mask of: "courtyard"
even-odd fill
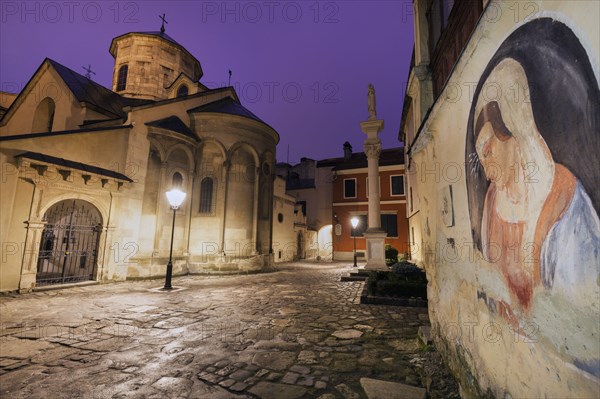
[[[364,282],[340,282],[340,277],[352,270],[349,264],[296,262],[277,266],[277,271],[262,274],[223,276],[189,276],[174,278],[173,285],[179,289],[169,292],[160,291],[162,280],[147,280],[62,289],[1,297],[0,394],[3,398],[206,398],[368,398],[360,382],[366,378],[389,381],[420,387],[429,386],[429,397],[454,397],[456,386],[432,348],[418,343],[418,327],[428,323],[427,309],[358,304]]]

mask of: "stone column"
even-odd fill
[[[183,252],[183,257],[185,257],[186,267],[189,272],[189,268],[191,257],[190,245],[192,217],[195,210],[194,207],[194,201],[196,196],[196,192],[194,190],[195,186],[200,184],[196,180],[195,169],[188,170],[187,198],[186,196],[187,202],[188,215],[187,220],[184,224]]]
[[[158,190],[156,206],[156,220],[155,227],[154,246],[152,256],[155,257],[160,257],[160,243],[162,235],[162,217],[164,213],[165,193],[164,189],[168,186],[166,182],[168,169],[168,165],[166,161],[161,163],[159,180],[158,185]]]
[[[21,275],[19,286],[19,292],[22,293],[30,292],[35,287],[36,283],[37,264],[38,260],[40,244],[44,228],[46,224],[44,221],[38,220],[25,221],[27,231],[24,249],[24,254],[22,266]]]
[[[220,252],[222,257],[221,261],[225,262],[225,249],[226,227],[227,209],[229,176],[229,172],[231,165],[231,161],[227,159],[223,162],[222,171],[223,193],[223,207],[222,214],[221,233]]]
[[[111,252],[113,249],[113,236],[117,227],[113,225],[104,225],[102,228],[102,233],[99,242],[97,264],[99,269],[97,280],[104,282],[113,279],[113,275],[115,274],[115,266],[114,257],[111,257]],[[127,278],[125,275],[123,279]]]
[[[368,136],[364,143],[364,151],[367,157],[368,163],[369,196],[368,203],[368,228],[364,234],[366,241],[366,251],[367,261],[365,269],[380,270],[387,270],[385,259],[385,238],[388,234],[381,229],[380,208],[379,177],[379,156],[381,152],[381,141],[378,137],[378,133],[382,131],[384,127],[384,121],[373,118],[368,118],[370,119],[361,123],[361,130]]]
[[[255,166],[254,182],[253,209],[253,215],[252,238],[252,251],[251,255],[258,255],[259,253],[257,247],[258,218],[259,194],[259,188],[260,168]]]

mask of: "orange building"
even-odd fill
[[[355,232],[357,255],[360,260],[365,258],[366,245],[363,233],[367,228],[368,198],[367,158],[363,152],[353,154],[351,145],[347,143],[344,146],[344,157],[321,160],[317,164],[317,168],[332,168],[332,230],[333,260],[349,260],[353,259],[354,239],[350,220],[355,216],[360,220]],[[388,233],[385,243],[389,244],[398,250],[400,254],[406,254],[408,250],[408,224],[406,216],[406,202],[404,178],[404,147],[381,150],[379,162],[379,178],[381,213],[381,228]]]

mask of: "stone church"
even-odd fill
[[[0,266],[0,291],[27,291],[38,286],[86,281],[109,281],[164,275],[170,247],[173,214],[164,192],[177,186],[188,195],[176,213],[173,247],[174,274],[235,270],[261,270],[271,264],[274,165],[279,133],[243,106],[232,87],[209,89],[200,82],[203,75],[201,63],[179,43],[162,30],[155,32],[132,32],[113,38],[109,51],[115,59],[111,91],[51,59],[45,59],[24,88],[5,109],[0,124],[0,161],[2,165],[0,224],[2,255]]]

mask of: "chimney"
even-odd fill
[[[344,161],[345,159],[346,161],[350,159],[352,154],[352,148],[351,144],[347,141],[343,144],[344,157]]]

